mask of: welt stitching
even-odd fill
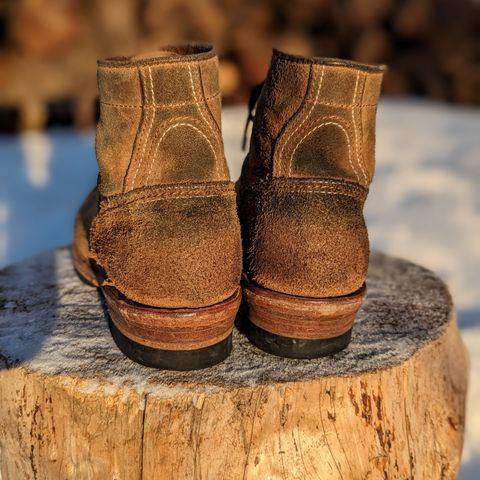
[[[145,105],[123,104],[113,103],[104,101],[100,101],[101,104],[114,107],[125,108],[154,109],[173,108],[181,106],[195,105],[195,101],[188,101],[171,103],[150,105]],[[209,97],[205,97],[206,101],[212,100],[216,98],[221,94],[218,92],[213,95]]]
[[[202,118],[213,135],[217,140],[218,142],[218,139],[214,131],[209,123],[205,117],[203,113],[202,108],[197,97],[196,93],[196,89],[194,84],[192,72],[191,65],[188,65],[188,69],[192,91],[197,108]],[[218,165],[217,159],[214,151],[215,170],[217,177],[219,176]]]
[[[138,162],[136,171],[131,183],[131,187],[134,188],[136,180],[137,175],[141,166],[143,162],[144,155],[149,136],[154,122],[155,114],[155,110],[153,110],[149,126],[145,140],[143,144],[142,151]],[[151,101],[154,106],[155,104],[155,97],[154,93],[152,76],[151,71],[150,65],[148,68],[150,84]]]
[[[316,91],[315,100],[308,112],[306,116],[296,128],[290,134],[287,138],[282,144],[282,147],[279,153],[279,160],[282,165],[282,157],[284,150],[290,139],[303,125],[310,115],[314,109],[315,103],[318,99],[320,91],[322,86],[324,74],[325,67],[323,66],[321,71],[321,75],[318,83]],[[288,170],[290,174],[291,166],[291,161]],[[313,69],[313,65],[311,68]]]

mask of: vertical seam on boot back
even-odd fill
[[[366,176],[362,166],[359,158],[358,137],[356,120],[355,115],[355,108],[357,107],[352,107],[351,114],[353,126],[354,136],[354,150],[357,165],[358,165],[365,179],[366,179]],[[359,78],[359,73],[357,70],[355,86],[352,103],[354,105],[356,104],[358,88]],[[357,170],[354,168],[352,163],[351,163],[353,170],[358,181],[361,182]]]
[[[192,91],[197,109],[199,112],[203,120],[218,143],[218,139],[212,127],[205,117],[198,99],[192,73],[191,65],[188,65],[188,69],[190,80]],[[214,154],[215,170],[217,177],[219,177],[218,164],[216,154]]]
[[[312,84],[314,81],[314,70],[313,65],[309,65],[308,78],[304,94],[302,100],[297,108],[287,120],[276,137],[274,141],[273,153],[270,165],[271,170],[268,173],[272,178],[282,173],[283,164],[282,163],[282,154],[285,147],[284,136],[288,133],[289,129],[294,123],[295,119],[299,117],[301,113],[305,110],[309,97],[311,94]],[[270,67],[264,87],[260,96],[262,99],[263,91],[275,88],[271,74],[273,67],[273,62]]]
[[[203,102],[205,105],[209,117],[216,127],[217,129],[217,133],[221,135],[221,128],[219,124],[217,122],[208,104],[208,101],[207,96],[205,92],[205,88],[201,66],[199,64],[198,69],[200,84],[201,94]]]
[[[365,156],[364,134],[363,117],[363,106],[359,107],[360,111],[360,135],[361,155],[361,159],[365,174],[365,185],[368,185],[371,179],[368,171]],[[363,86],[362,90],[361,103],[363,103],[366,88],[367,78],[366,73],[363,77]]]
[[[202,71],[200,63],[198,67],[199,71],[199,75],[201,91],[203,102],[204,103],[210,119],[215,125],[218,138],[217,139],[220,144],[219,138],[221,140],[221,122],[219,126],[216,120],[210,107],[208,103],[207,96],[205,92],[205,87],[203,79],[203,75]],[[221,147],[220,156],[220,160],[222,164],[222,168],[224,175],[229,178],[229,173],[228,168],[224,154],[223,149]],[[217,158],[215,158],[216,164],[217,166]]]
[[[130,185],[132,189],[134,189],[137,176],[141,166],[142,165],[147,143],[151,132],[156,114],[156,110],[155,108],[149,109],[149,113],[151,109],[151,117],[149,125],[145,139],[139,147],[141,148],[141,152],[140,156],[137,161],[137,167],[134,175]],[[151,98],[151,102],[154,107],[156,106],[156,102],[154,92],[152,75],[151,68],[149,65],[148,69],[149,87]],[[141,76],[144,82],[145,79],[142,74]],[[144,92],[146,89],[144,84],[144,86]]]
[[[324,72],[325,68],[323,65],[322,67],[320,78],[318,82],[314,101],[309,110],[307,114],[297,127],[291,132],[287,138],[282,144],[279,154],[279,161],[280,165],[287,167],[288,165],[288,174],[290,174],[291,168],[291,164],[292,156],[288,162],[288,159],[284,166],[283,155],[284,151],[289,142],[292,137],[303,125],[310,116],[317,102],[323,82]],[[313,64],[310,68],[314,71]]]
[[[130,178],[131,172],[135,166],[135,162],[134,161],[137,155],[137,151],[142,139],[143,133],[143,127],[145,120],[145,111],[141,105],[141,110],[132,150],[130,157],[128,166],[123,179],[123,186],[122,190],[124,193],[127,191],[127,187],[128,179]],[[142,106],[145,102],[145,94],[142,77],[140,72],[140,68],[137,67],[136,69],[140,86],[141,86]]]

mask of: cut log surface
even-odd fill
[[[0,480],[41,479],[367,479],[435,479],[456,477],[462,447],[468,360],[456,323],[450,296],[444,284],[432,273],[416,265],[378,253],[372,255],[367,285],[369,293],[355,323],[350,347],[332,357],[315,360],[292,360],[273,357],[253,347],[240,331],[235,330],[233,354],[223,363],[210,369],[185,373],[152,370],[135,364],[121,354],[110,336],[105,310],[99,292],[81,282],[73,270],[69,249],[65,248],[31,258],[0,272]]]

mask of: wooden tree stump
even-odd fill
[[[380,254],[373,254],[368,281],[369,294],[354,327],[353,341],[348,349],[332,357],[312,361],[280,359],[255,349],[240,332],[235,331],[233,355],[215,368],[186,373],[158,371],[135,364],[119,353],[111,338],[99,293],[81,282],[73,271],[69,249],[60,249],[17,264],[0,273],[0,471],[2,480],[39,479],[314,479],[424,479],[455,478],[459,465],[463,435],[468,363],[447,289],[435,275],[419,266]]]

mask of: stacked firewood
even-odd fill
[[[7,111],[18,109],[21,127],[43,127],[53,114],[71,118],[79,125],[92,124],[96,91],[95,71],[97,57],[152,50],[162,44],[197,39],[215,43],[221,55],[221,84],[225,103],[245,101],[252,86],[263,80],[269,63],[272,46],[297,54],[341,57],[372,63],[386,63],[390,67],[383,86],[386,94],[415,94],[454,102],[480,105],[480,3],[475,0],[196,0],[18,0],[0,3],[0,127]]]
[[[222,39],[222,48],[229,59],[234,61],[236,71],[230,67],[232,77],[241,79],[241,85],[250,85],[262,79],[268,64],[271,45],[300,54],[338,57],[371,63],[386,63],[390,68],[385,78],[384,89],[385,94],[407,94],[420,95],[453,102],[480,105],[480,3],[468,0],[303,0],[260,3],[252,1],[250,6],[231,0],[232,8],[237,5],[237,11],[231,18],[226,35]],[[234,92],[243,99],[244,92],[240,89]]]

